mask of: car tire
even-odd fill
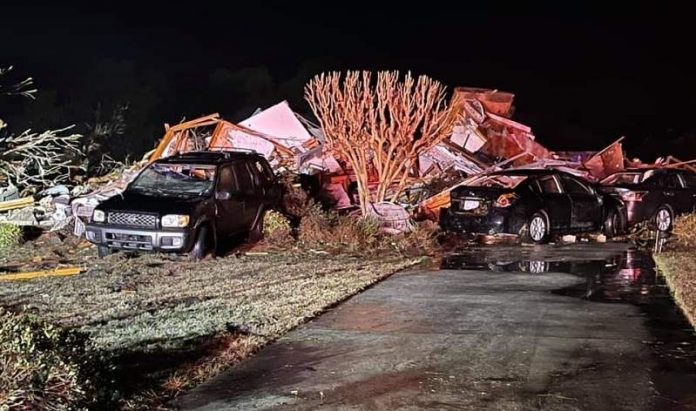
[[[264,226],[264,220],[266,212],[265,210],[261,210],[256,220],[251,228],[249,232],[248,239],[249,242],[254,243],[258,242],[263,238]]]
[[[97,253],[99,258],[103,258],[111,254],[113,252],[112,251],[108,246],[98,245],[97,248]]]
[[[612,207],[607,214],[605,218],[604,223],[602,229],[603,234],[609,239],[623,234],[625,229],[624,220],[620,211],[617,207]]]
[[[535,212],[530,218],[527,224],[526,236],[528,240],[536,244],[543,244],[548,242],[549,236],[549,227],[548,220],[546,216],[543,212]]]
[[[202,226],[197,232],[195,241],[189,253],[189,258],[193,261],[198,261],[204,258],[209,252],[211,248],[210,241],[210,229],[206,226]]]
[[[663,205],[658,208],[653,218],[653,224],[656,230],[663,233],[671,232],[673,220],[673,215],[671,211],[668,207]]]

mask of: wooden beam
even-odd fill
[[[17,199],[0,202],[0,211],[7,211],[11,210],[25,207],[33,205],[35,201],[33,197],[24,197]]]
[[[78,274],[81,272],[81,269],[77,267],[68,267],[52,270],[38,271],[7,274],[0,274],[0,281],[30,280],[32,279],[50,277],[57,277],[70,276]]]
[[[198,127],[202,125],[208,125],[203,123],[209,123],[209,122],[213,124],[220,120],[218,112],[208,115],[191,120],[171,126],[170,129],[179,130],[194,127]]]

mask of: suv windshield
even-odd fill
[[[212,192],[215,176],[216,166],[212,165],[177,164],[168,164],[156,163],[145,169],[129,186],[127,190],[166,196],[199,196],[206,195]]]

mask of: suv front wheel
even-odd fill
[[[189,258],[194,261],[197,261],[202,259],[210,252],[211,248],[211,232],[208,226],[202,226],[197,232],[196,238],[191,250],[189,253]]]
[[[259,241],[263,238],[264,226],[264,220],[266,213],[266,211],[262,209],[259,213],[256,220],[251,228],[249,232],[248,239],[249,242],[254,243]]]

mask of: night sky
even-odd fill
[[[27,1],[0,5],[3,17],[0,27],[0,65],[14,65],[17,71],[34,77],[39,88],[52,96],[51,109],[61,113],[61,121],[80,122],[70,118],[71,104],[115,104],[113,99],[142,100],[148,111],[132,112],[134,132],[154,134],[142,137],[149,142],[161,132],[161,124],[216,111],[233,120],[240,120],[254,109],[287,98],[299,112],[308,112],[302,100],[302,86],[311,74],[330,69],[401,69],[429,75],[448,85],[496,88],[516,93],[516,119],[531,126],[540,142],[552,149],[597,150],[624,134],[627,153],[651,161],[658,155],[673,153],[680,157],[696,158],[694,111],[696,107],[696,72],[690,62],[695,37],[688,13],[667,15],[661,10],[633,7],[630,15],[598,16],[598,9],[552,10],[509,9],[501,6],[496,10],[423,2],[420,8],[407,9],[404,2],[374,10],[368,2],[326,2],[303,6],[299,1],[265,5],[260,1],[235,2],[235,9],[191,2],[186,6],[139,7],[134,2],[37,5]],[[15,122],[22,120],[22,111],[16,111]],[[38,118],[35,108],[30,120]]]

